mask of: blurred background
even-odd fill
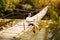
[[[27,18],[25,17],[29,14],[27,13],[32,13],[34,15],[37,13],[43,8],[48,5],[49,5],[49,9],[46,15],[43,19],[54,19],[59,18],[60,14],[60,7],[59,3],[60,5],[60,0],[56,1],[58,0],[0,0],[0,18],[1,18],[5,19],[3,18],[10,19],[22,19]],[[10,18],[10,16],[11,16],[11,17]]]
[[[48,10],[45,16],[42,18],[43,22],[42,21],[38,22],[39,29],[45,28],[44,30],[45,30],[45,35],[44,35],[45,37],[44,37],[44,40],[60,40],[60,0],[0,0],[0,31],[12,27],[12,25],[14,25],[17,24],[18,22],[21,22],[22,19],[25,19],[28,16],[29,13],[32,13],[32,15],[34,15],[37,14],[39,11],[42,10],[44,7],[49,6]],[[19,40],[21,39],[21,40],[27,40],[26,37],[24,37],[24,39],[23,39],[23,36],[26,36],[27,35],[27,33],[30,33],[28,34],[29,37],[28,38],[30,38],[30,40],[31,40],[31,37],[30,36],[34,34],[31,31],[27,31],[25,35],[24,34],[21,36],[18,37]],[[42,34],[40,31],[37,31],[38,35],[40,35],[40,33]],[[33,39],[32,40],[35,40],[35,38],[38,38],[36,37],[37,35],[35,34],[35,38]],[[51,37],[49,37],[50,36],[50,32],[52,36]],[[48,27],[46,28],[46,26]],[[43,30],[42,32],[44,32]],[[43,24],[45,24],[43,25]],[[34,37],[32,36],[32,37]],[[40,33],[39,33],[40,32]],[[36,40],[37,40],[37,39]]]

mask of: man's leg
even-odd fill
[[[31,23],[31,24],[28,25],[33,28],[32,29],[33,33],[35,33],[35,25]]]
[[[33,32],[35,33],[35,25],[33,28]]]
[[[38,25],[36,23],[35,25],[36,29],[38,29],[40,32],[40,29]]]

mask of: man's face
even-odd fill
[[[29,14],[30,17],[33,15]]]

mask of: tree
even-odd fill
[[[9,1],[11,0],[0,0],[1,5],[0,3],[1,6],[0,9],[4,11],[8,11],[6,10],[11,11],[13,10],[15,6]]]
[[[16,4],[20,2],[20,0],[0,0],[0,9],[4,11],[13,11],[15,8]]]

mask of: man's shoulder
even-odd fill
[[[25,18],[29,18],[31,17],[27,17]]]
[[[26,17],[26,19],[29,19],[29,17]]]

